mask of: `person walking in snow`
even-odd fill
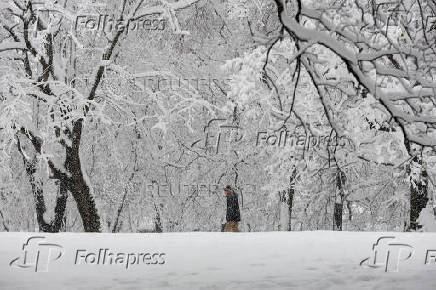
[[[241,220],[240,215],[240,213],[238,201],[238,197],[235,191],[233,190],[232,189],[230,185],[227,185],[224,190],[226,195],[227,201],[226,223],[224,229],[225,232],[239,232],[238,226],[238,222]]]

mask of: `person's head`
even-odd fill
[[[228,195],[231,193],[231,189],[232,190],[230,185],[227,185],[224,189],[225,194]]]

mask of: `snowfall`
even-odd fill
[[[284,232],[230,233],[212,232],[121,234],[61,233],[57,234],[14,232],[0,234],[0,289],[220,289],[436,289],[436,233],[416,232],[412,233],[305,231],[299,232]],[[108,254],[121,255],[117,263]]]

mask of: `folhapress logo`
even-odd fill
[[[28,268],[32,269],[36,272],[48,272],[49,264],[60,259],[64,252],[63,247],[57,244],[51,243],[47,243],[44,236],[35,236],[30,238],[23,244],[22,251],[22,255],[14,259],[10,263],[10,267],[24,268]]]
[[[233,144],[242,140],[243,136],[242,132],[242,128],[235,124],[226,124],[228,119],[223,119],[219,118],[210,120],[207,125],[203,129],[205,133],[205,139],[204,148],[209,152],[217,154],[220,152],[229,152],[232,148]],[[196,144],[202,140],[198,140],[191,145],[192,148]]]
[[[365,266],[373,268],[383,268],[385,272],[398,272],[400,263],[410,259],[414,252],[413,246],[406,244],[397,242],[394,236],[384,236],[379,238],[378,238],[375,244],[373,244],[371,256],[361,261],[360,264],[361,266]]]

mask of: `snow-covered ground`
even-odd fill
[[[160,288],[183,289],[436,289],[436,233],[380,233],[315,231],[315,232],[209,233],[199,232],[189,233],[139,234],[82,234],[0,233],[0,289],[145,289]],[[114,258],[118,253],[119,259],[117,265]],[[389,257],[386,268],[386,258],[389,251]],[[372,261],[376,254],[378,260]]]

